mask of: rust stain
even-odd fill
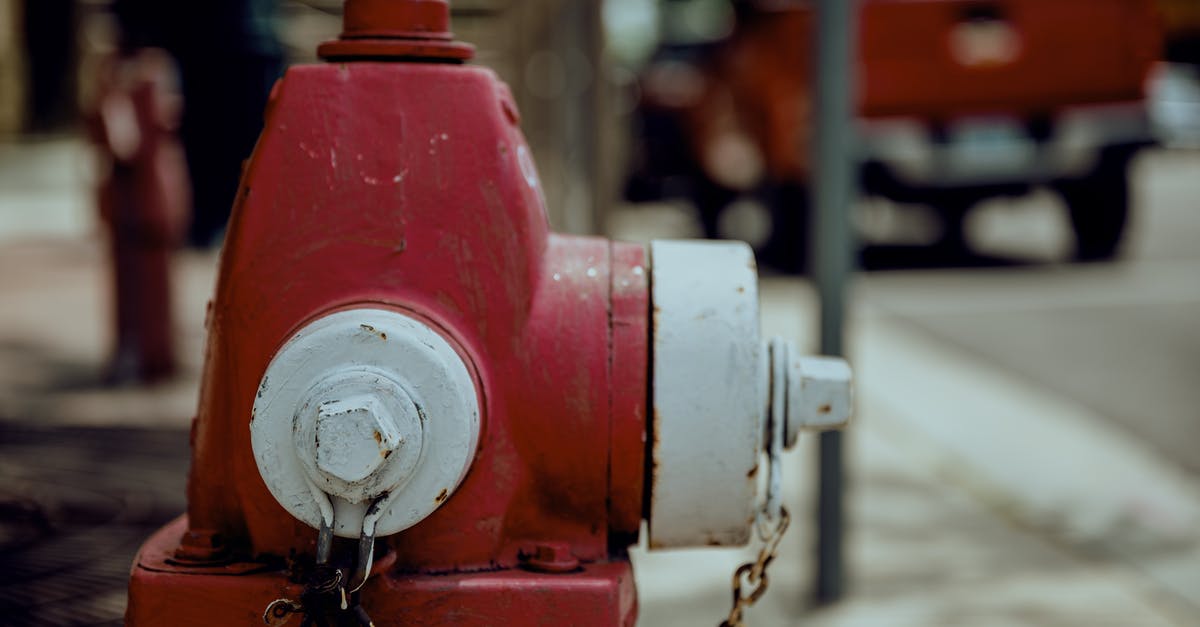
[[[377,443],[381,443],[382,441],[382,437],[381,433],[377,430],[376,429],[373,433],[374,438]]]
[[[832,408],[830,404],[822,404],[818,409],[818,413],[823,414],[827,414],[831,412]]]
[[[745,291],[746,291],[744,286],[738,286],[736,291],[740,294],[745,293]]]
[[[448,496],[448,492],[447,489],[443,488],[435,499],[435,503],[440,504],[445,501]]]
[[[378,330],[371,325],[365,324],[360,324],[360,328],[370,333],[377,335],[382,340],[386,341],[387,337],[386,333]]]
[[[759,469],[759,465],[755,463],[755,465],[746,475],[749,480],[755,478]]]

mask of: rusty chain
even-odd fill
[[[374,623],[361,605],[359,591],[365,583],[370,571],[374,546],[374,537],[365,533],[360,541],[358,564],[356,569],[355,582],[346,582],[346,570],[331,565],[333,538],[332,525],[323,522],[318,534],[317,552],[315,568],[308,574],[308,581],[299,601],[286,598],[276,599],[268,605],[262,616],[263,622],[271,627],[283,627],[296,613],[303,616],[301,627],[323,626],[334,624],[356,625],[364,627],[374,627]],[[376,510],[379,500],[372,505],[372,511]]]
[[[764,540],[764,544],[755,561],[746,563],[735,570],[732,580],[732,607],[728,616],[719,627],[745,627],[743,612],[757,602],[765,593],[769,584],[767,569],[776,556],[780,542],[790,523],[790,515],[786,507],[781,507],[779,521],[772,534]],[[743,582],[749,585],[749,591],[744,587]]]

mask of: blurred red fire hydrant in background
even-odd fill
[[[167,377],[175,372],[176,361],[172,331],[170,261],[182,238],[190,212],[190,190],[182,147],[175,134],[180,116],[180,98],[171,90],[172,64],[164,51],[147,49],[114,58],[106,65],[94,111],[89,116],[90,130],[104,169],[98,188],[98,208],[109,233],[114,293],[115,342],[108,378],[113,384],[134,380],[149,382]]]
[[[646,518],[652,548],[743,544],[755,524],[782,527],[779,454],[803,428],[839,428],[850,415],[850,372],[842,360],[798,357],[786,341],[760,339],[754,257],[741,243],[656,242],[649,247],[550,233],[536,172],[509,89],[490,71],[462,64],[473,50],[451,39],[445,0],[348,0],[343,37],[319,48],[328,65],[293,67],[273,92],[264,127],[239,191],[208,322],[209,344],[193,444],[188,514],[159,531],[142,547],[131,577],[128,624],[281,624],[301,613],[305,624],[454,625],[632,625],[637,600],[627,551]]]

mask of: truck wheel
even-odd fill
[[[809,198],[807,186],[801,183],[790,182],[774,185],[770,192],[771,231],[767,241],[759,252],[759,260],[782,272],[790,274],[803,274],[808,271],[808,258],[812,215],[809,209]]]
[[[1064,182],[1058,186],[1058,191],[1066,204],[1076,241],[1075,260],[1080,261],[1099,261],[1113,259],[1116,255],[1127,224],[1129,202],[1128,165],[1130,156],[1103,156],[1100,163],[1094,171],[1082,179]]]
[[[738,197],[738,193],[711,180],[702,173],[697,173],[694,178],[690,199],[698,212],[704,237],[708,239],[721,239],[721,234],[719,226],[721,213]]]

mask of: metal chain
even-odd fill
[[[329,564],[332,555],[333,535],[332,524],[323,520],[318,535],[316,562],[298,602],[287,598],[276,599],[269,604],[263,614],[263,622],[272,627],[282,627],[295,613],[303,616],[301,627],[330,624],[330,618],[337,624],[354,624],[366,627],[374,627],[373,622],[361,605],[359,592],[369,576],[372,562],[374,546],[374,523],[383,500],[379,498],[369,508],[360,542],[354,582],[346,582],[346,571]]]
[[[790,515],[786,507],[781,507],[779,521],[772,535],[764,540],[764,544],[755,561],[744,564],[734,571],[732,582],[732,607],[728,616],[719,627],[745,627],[743,612],[757,602],[765,593],[769,584],[767,569],[776,556],[780,542],[790,523]],[[743,583],[748,584],[748,589],[743,587]]]

